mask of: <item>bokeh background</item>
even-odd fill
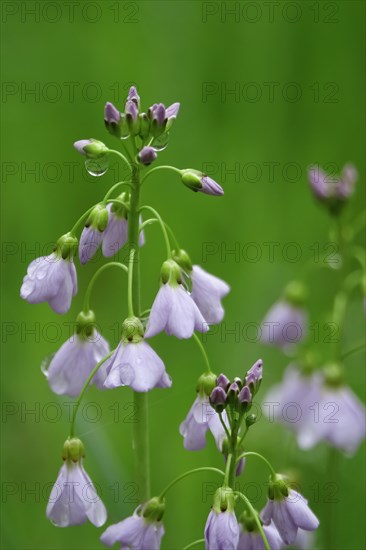
[[[52,395],[40,367],[43,358],[56,350],[69,335],[70,326],[82,304],[83,291],[92,274],[103,261],[101,257],[82,268],[77,261],[80,289],[69,313],[59,318],[46,304],[31,306],[19,299],[19,289],[29,261],[49,252],[55,239],[68,230],[83,211],[96,202],[122,173],[115,163],[103,178],[89,177],[71,144],[77,139],[93,137],[118,146],[103,127],[103,105],[108,99],[121,107],[130,83],[137,84],[145,108],[157,101],[182,103],[168,148],[159,156],[160,163],[207,169],[225,187],[225,197],[215,198],[189,192],[171,172],[160,172],[144,185],[143,201],[157,207],[195,262],[228,281],[233,290],[225,301],[226,319],[205,342],[214,370],[241,376],[259,356],[264,359],[265,371],[262,395],[280,378],[289,360],[279,351],[261,345],[253,328],[290,280],[303,277],[305,263],[314,261],[314,251],[329,244],[329,217],[311,198],[305,170],[314,162],[338,172],[346,161],[353,161],[361,172],[354,198],[344,215],[349,224],[360,214],[364,201],[365,105],[364,57],[365,7],[363,2],[225,2],[163,1],[103,2],[2,2],[2,77],[3,81],[2,200],[3,247],[2,252],[2,453],[2,547],[10,550],[101,549],[98,530],[89,524],[67,530],[54,527],[45,519],[46,500],[61,463],[60,449],[68,433],[69,399]],[[353,458],[339,457],[336,474],[328,471],[328,450],[324,444],[308,452],[299,452],[285,429],[262,418],[247,438],[247,448],[266,454],[277,468],[297,471],[303,491],[322,522],[315,545],[324,549],[326,525],[334,532],[334,549],[364,549],[364,444]],[[98,485],[109,512],[109,524],[131,514],[138,501],[131,445],[132,396],[128,388],[103,393],[90,389],[76,427],[87,447],[86,469]],[[178,428],[193,400],[196,380],[204,366],[196,344],[161,335],[152,342],[174,380],[172,390],[150,393],[151,461],[154,493],[187,468],[222,464],[210,437],[205,451],[192,454],[184,450]],[[162,548],[178,549],[201,537],[217,480],[209,475],[198,475],[181,482],[170,492],[164,521],[166,530]],[[111,269],[97,285],[92,304],[106,338],[117,344],[120,324],[126,314],[126,280]],[[320,341],[313,344],[325,361],[330,353],[322,327],[327,320],[341,277],[335,272],[316,270],[309,276],[311,324],[320,326]],[[147,229],[147,244],[142,253],[144,307],[149,307],[156,291],[164,249],[158,227]],[[267,470],[255,460],[248,462],[241,484],[259,508],[265,503]],[[345,351],[361,340],[364,326],[361,293],[355,293],[348,309],[343,347]],[[364,356],[362,352],[346,360],[347,381],[363,400],[365,392]],[[273,258],[266,243],[276,243]]]

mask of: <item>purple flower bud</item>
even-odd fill
[[[104,157],[108,153],[108,149],[105,144],[97,140],[93,139],[88,139],[86,140],[79,140],[74,142],[74,146],[79,153],[91,159],[98,159]]]
[[[149,146],[145,146],[138,154],[138,158],[141,163],[145,165],[149,165],[157,158],[157,154],[154,148]]]
[[[226,391],[230,383],[230,380],[222,373],[218,376],[217,381],[217,386],[221,387],[222,388]]]
[[[222,387],[216,386],[211,393],[210,398],[210,402],[213,408],[218,412],[222,412],[223,409],[224,411],[227,396],[226,393]]]
[[[140,108],[140,98],[137,92],[137,90],[135,86],[131,86],[127,97],[127,101],[133,101],[138,109]]]
[[[251,392],[247,386],[244,386],[240,392],[238,396],[239,401],[243,404],[248,404],[251,402],[252,398]]]
[[[85,156],[86,156],[84,149],[85,146],[92,144],[92,140],[90,139],[85,139],[83,140],[79,140],[75,142],[74,141],[74,146],[79,153]]]
[[[232,382],[228,389],[228,394],[231,394],[238,395],[240,391],[240,389],[237,383],[236,382]]]
[[[218,183],[208,176],[203,176],[201,179],[202,189],[201,187],[200,191],[206,194],[217,196],[223,195],[224,193],[223,189],[222,188]]]
[[[174,103],[166,109],[166,118],[169,120],[177,117],[180,107],[180,103]]]
[[[135,102],[131,100],[128,100],[125,105],[125,113],[126,115],[131,117],[134,122],[137,119],[138,115],[138,109]]]
[[[151,111],[152,119],[155,120],[158,126],[162,126],[166,117],[166,112],[164,104],[160,103],[161,104],[154,104],[151,109]]]
[[[112,103],[108,102],[105,104],[104,117],[105,122],[111,124],[111,123],[118,124],[119,124],[121,116],[119,111],[118,110]]]
[[[245,384],[251,388],[252,394],[256,394],[259,388],[262,378],[263,362],[260,358],[251,368],[247,373],[245,377]]]

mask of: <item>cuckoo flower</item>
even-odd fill
[[[219,196],[224,194],[222,187],[215,181],[207,175],[206,175],[201,172],[194,169],[185,169],[181,171],[182,182],[185,186],[196,192],[201,192],[210,195]]]
[[[282,476],[276,474],[276,477],[270,479],[269,488],[269,499],[265,507],[261,513],[261,517],[264,524],[268,526],[272,520],[285,544],[293,544],[297,535],[298,529],[302,529],[306,531],[314,531],[319,525],[319,521],[309,507],[305,498],[297,492],[289,488],[286,482]]]
[[[63,457],[65,461],[59,472],[58,478],[51,492],[46,512],[49,519],[58,526],[63,527],[74,525],[79,525],[88,520],[97,527],[101,526],[105,523],[107,516],[106,510],[104,505],[100,499],[90,478],[84,469],[82,462],[84,451],[83,444],[79,439],[73,438],[66,441],[64,445]]]
[[[144,165],[150,165],[157,157],[157,153],[155,149],[150,146],[146,146],[141,149],[141,150],[138,155],[138,160]]]
[[[49,255],[33,260],[29,266],[20,291],[21,297],[32,304],[47,302],[55,312],[61,314],[65,313],[69,310],[72,298],[77,292],[77,275],[73,260],[77,246],[77,239],[69,233],[61,237],[57,242],[53,253]]]
[[[123,193],[116,199],[120,202],[116,202],[107,205],[108,217],[108,223],[102,235],[102,252],[105,257],[109,257],[115,254],[127,243],[128,237],[128,218],[129,196],[127,193]],[[142,230],[139,235],[139,246],[143,246],[144,242],[144,233]],[[140,216],[140,224],[143,222]]]
[[[102,241],[103,233],[107,226],[108,222],[108,209],[102,204],[97,204],[90,214],[87,220],[80,239],[79,248],[79,258],[81,264],[86,264],[94,256]]]
[[[148,338],[157,334],[164,330],[169,335],[174,335],[179,338],[190,338],[195,330],[202,332],[207,332],[208,326],[191,295],[183,286],[182,272],[178,264],[173,260],[167,260],[163,265],[161,271],[161,280],[162,284],[153,304],[150,315],[145,336]]]
[[[121,121],[121,114],[115,106],[112,103],[108,102],[105,104],[104,115],[104,120],[106,129],[113,135],[119,138],[121,137],[120,125]]]
[[[216,375],[209,373],[204,373],[199,379],[197,385],[197,396],[185,419],[180,425],[179,430],[184,439],[184,447],[188,450],[199,450],[204,448],[206,444],[206,433],[209,428],[209,422],[212,416],[216,414],[210,404],[208,397],[216,383]]]
[[[283,298],[272,306],[266,315],[261,326],[261,338],[264,343],[281,347],[286,349],[287,347],[304,339],[307,332],[307,314],[304,308],[305,290],[301,283],[294,282],[289,284],[285,290]]]
[[[190,276],[192,281],[192,291],[191,295],[208,324],[216,324],[221,322],[224,316],[224,310],[220,301],[229,293],[230,289],[229,285],[217,277],[210,274],[197,265],[194,265]]]
[[[139,506],[131,516],[122,521],[107,528],[101,537],[101,542],[108,546],[112,546],[118,541],[121,545],[121,549],[142,550],[159,550],[164,532],[164,527],[161,521],[164,513],[164,502],[155,497],[142,506]]]
[[[66,341],[56,353],[52,359],[46,372],[45,373],[51,388],[56,394],[68,395],[72,397],[78,396],[82,389],[88,377],[99,361],[109,353],[109,346],[107,342],[99,333],[95,327],[95,316],[90,310],[87,315],[82,312],[78,315],[75,334]],[[106,367],[103,363],[91,381],[91,384],[95,384],[102,390],[106,375]]]
[[[93,159],[94,160],[99,159],[105,156],[109,151],[109,150],[104,143],[97,140],[90,138],[92,139],[85,139],[74,142],[74,146],[77,151],[81,154],[85,156],[89,159]]]
[[[164,363],[150,346],[143,340],[143,328],[139,319],[135,318],[129,318],[124,321],[122,328],[122,338],[120,343],[114,353],[106,362],[107,377],[103,386],[110,389],[122,386],[128,386],[137,392],[147,392],[155,387],[164,388],[171,386],[171,378],[166,374]]]
[[[213,506],[206,523],[205,530],[205,546],[206,550],[236,550],[239,539],[239,527],[235,513],[235,502],[232,490],[228,488],[220,488],[215,493]]]

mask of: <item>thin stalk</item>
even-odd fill
[[[135,254],[135,250],[131,248],[129,257],[128,278],[128,313],[129,317],[133,317],[134,316],[133,295],[133,270],[134,266],[133,266]]]
[[[70,232],[74,236],[79,225],[86,220],[91,211],[95,208],[96,205],[93,205],[93,206],[83,213],[74,225],[70,231]]]
[[[225,473],[221,470],[217,468],[211,467],[201,467],[191,470],[190,470],[182,474],[176,478],[166,486],[164,490],[160,493],[159,499],[163,499],[167,492],[178,482],[186,477],[195,473],[206,471],[209,471],[217,473],[225,477]]]
[[[133,170],[131,160],[127,159],[125,155],[119,151],[111,149],[110,148],[108,152],[116,155],[122,160],[123,160],[125,164],[129,167],[132,172]]]
[[[198,336],[194,333],[193,332],[193,337],[201,352],[205,362],[207,370],[208,373],[212,373],[208,356],[206,351],[203,345]]]
[[[246,496],[239,492],[234,493],[237,494],[243,501],[244,502],[251,513],[257,525],[259,531],[263,540],[264,545],[266,550],[271,550],[266,536],[264,532],[263,527],[257,512],[253,507],[249,500]]]
[[[181,174],[181,170],[175,167],[167,165],[162,165],[153,168],[146,173],[145,174],[142,178],[141,180],[141,184],[153,173],[159,170],[160,170],[164,169],[173,171],[179,174]]]
[[[183,550],[189,550],[193,548],[193,547],[197,545],[205,542],[205,539],[199,539],[195,541],[194,541],[188,545],[183,548]]]
[[[147,210],[154,214],[158,221],[162,230],[165,242],[167,254],[167,257],[170,258],[172,256],[170,243],[165,224],[160,215],[155,209],[149,206],[145,205],[140,208],[139,211],[140,212],[144,210]]]
[[[118,267],[122,269],[127,273],[128,271],[127,267],[123,264],[119,262],[109,262],[98,269],[95,273],[91,279],[89,283],[84,297],[83,309],[86,314],[90,308],[90,296],[93,288],[96,281],[99,277],[107,268],[112,267]]]
[[[359,352],[365,349],[365,347],[366,345],[364,341],[363,343],[349,350],[342,355],[341,359],[343,360],[354,354]]]
[[[272,477],[276,477],[276,473],[269,461],[264,457],[260,454],[256,452],[246,452],[242,454],[237,458],[236,462],[239,462],[242,458],[246,458],[248,456],[255,456],[259,458],[266,463],[271,473]]]
[[[129,181],[121,181],[119,182],[118,182],[111,187],[105,195],[102,202],[105,203],[106,203],[109,198],[117,188],[123,185],[127,185],[127,186],[131,187],[131,182]]]
[[[114,352],[114,349],[102,359],[97,364],[92,371],[88,377],[78,397],[74,408],[72,417],[70,425],[70,438],[74,437],[74,433],[75,422],[78,410],[82,399],[92,379],[98,370],[103,364]]]

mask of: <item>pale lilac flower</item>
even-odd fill
[[[63,314],[69,310],[72,298],[77,292],[77,276],[72,257],[64,260],[58,253],[52,253],[51,255],[38,258],[32,261],[27,270],[27,274],[24,278],[20,293],[21,297],[26,300],[31,304],[35,304],[43,302],[48,302],[51,307],[56,313]]]
[[[81,264],[85,264],[93,258],[97,251],[102,241],[103,233],[97,229],[90,225],[89,227],[84,227],[80,238],[79,247],[79,259]]]
[[[164,534],[164,525],[159,521],[152,521],[141,516],[137,512],[138,508],[133,515],[118,523],[110,526],[102,535],[100,539],[102,543],[108,546],[112,546],[118,541],[121,545],[121,550],[128,548],[132,550],[160,550],[161,540]]]
[[[220,420],[219,414],[216,413],[209,416],[208,421],[208,427],[214,438],[217,447],[220,452],[223,452],[223,444],[226,437],[226,432]],[[225,409],[221,414],[224,423],[230,432],[230,426],[226,411]]]
[[[79,395],[89,375],[98,362],[109,353],[109,343],[94,329],[92,336],[80,337],[77,333],[68,339],[55,354],[45,374],[52,391],[57,394],[67,395],[74,397]],[[103,363],[91,381],[91,384],[95,384],[98,388],[103,389],[103,385],[107,375],[105,363]]]
[[[272,520],[276,527],[283,541],[287,544],[293,544],[296,538],[297,534],[299,528],[309,531],[315,530],[319,525],[319,521],[309,507],[305,498],[296,491],[289,489],[289,493],[287,497],[283,497],[279,499],[269,499],[265,507],[261,513],[262,522],[266,525],[270,525]]]
[[[366,429],[365,425],[366,421],[365,410],[365,406],[352,391],[351,389],[345,386],[332,387],[324,383],[318,389],[318,401],[313,401],[308,407],[308,412],[305,418],[301,423],[298,432],[298,443],[301,449],[310,449],[318,443],[325,440],[332,446],[341,450],[351,457],[354,454],[365,437]]]
[[[301,307],[295,306],[284,300],[281,300],[272,306],[266,315],[261,325],[261,339],[264,343],[285,348],[292,344],[297,343],[304,339],[307,333],[307,315],[305,310]]]
[[[185,169],[181,171],[182,183],[193,191],[216,196],[223,195],[224,191],[218,183],[208,176],[197,170],[193,169]]]
[[[354,191],[354,187],[358,177],[357,169],[352,165],[349,164],[344,166],[340,177],[327,174],[319,166],[312,166],[309,170],[309,180],[314,194],[319,200],[324,201],[331,199],[336,199],[340,201],[343,201],[349,197]]]
[[[229,510],[217,512],[213,509],[212,509],[208,517],[205,528],[205,546],[206,550],[236,550],[239,540],[239,527],[235,512]]]
[[[214,180],[208,176],[206,175],[201,178],[201,183],[202,187],[198,190],[204,193],[210,195],[219,196],[224,194],[224,192],[221,186]]]
[[[107,516],[105,507],[97,493],[91,479],[85,471],[82,464],[81,458],[77,463],[67,459],[60,469],[58,477],[50,495],[46,513],[48,518],[56,525],[62,527],[83,524],[87,519],[97,527],[101,526],[105,523]]]
[[[229,293],[230,289],[229,285],[219,278],[208,273],[198,265],[194,265],[190,275],[192,283],[192,290],[191,295],[208,324],[216,324],[221,322],[224,316],[224,310],[220,301]]]
[[[110,257],[117,253],[128,241],[128,220],[124,212],[120,215],[116,210],[115,212],[112,204],[108,204],[106,208],[108,212],[108,223],[106,228],[102,234],[102,252],[105,257]],[[145,241],[144,233],[142,230],[139,235],[139,247],[143,246]],[[142,219],[140,216],[140,224],[142,223]]]
[[[177,117],[180,107],[180,103],[176,102],[166,108],[166,117],[168,120],[174,119]]]
[[[311,549],[315,547],[315,536],[314,532],[304,531],[306,530],[299,529],[294,543],[293,546],[298,549],[301,550],[307,550]]]
[[[239,524],[240,530],[240,535],[237,550],[265,550],[265,547],[263,539],[260,533],[257,529],[250,531],[246,530],[241,523]],[[284,545],[282,539],[272,521],[268,526],[264,525],[263,530],[266,536],[269,546],[271,550],[281,550]]]
[[[156,150],[152,147],[148,146],[144,146],[141,150],[138,155],[138,158],[141,163],[145,165],[150,165],[157,158],[157,154]]]
[[[128,101],[132,101],[136,104],[137,108],[140,108],[140,97],[135,86],[131,86],[128,93],[127,100]]]
[[[249,370],[246,374],[244,381],[246,386],[243,387],[243,393],[248,394],[245,392],[245,388],[247,385],[252,395],[258,392],[262,380],[263,370],[263,363],[262,359],[258,359]]]
[[[198,394],[185,420],[180,424],[179,431],[184,439],[184,445],[185,449],[193,451],[203,449],[206,444],[206,433],[209,428],[209,421],[212,416],[217,414],[216,413],[210,404],[208,396]]]
[[[106,362],[106,368],[108,375],[104,383],[104,387],[112,389],[121,386],[128,386],[137,392],[146,392],[156,387],[164,388],[171,386],[171,378],[166,374],[164,363],[150,346],[142,340],[137,343],[121,342],[111,357]]]
[[[164,330],[169,335],[174,335],[179,338],[190,338],[195,330],[202,332],[208,332],[208,325],[188,291],[180,284],[171,285],[165,282],[160,288],[151,309],[145,337],[152,337]]]

